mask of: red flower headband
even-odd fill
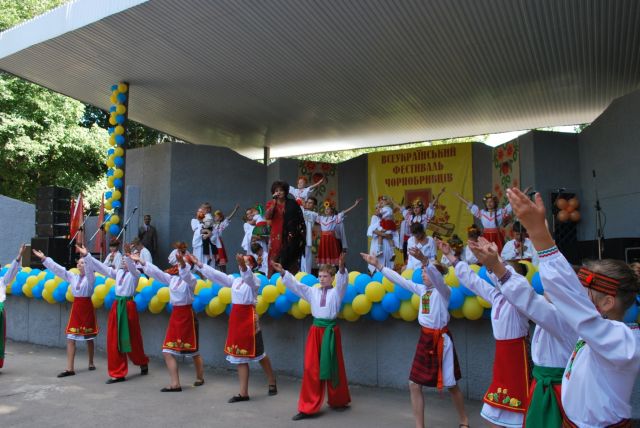
[[[578,275],[579,280],[584,287],[592,289],[614,297],[617,295],[619,281],[604,275],[593,272],[586,268],[580,268]]]

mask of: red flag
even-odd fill
[[[94,252],[97,253],[103,254],[104,244],[104,233],[101,229],[97,234],[94,247]],[[104,194],[103,192],[97,222],[97,228],[101,225],[104,220],[105,209],[104,204]]]
[[[70,225],[70,233],[72,239],[83,224],[84,220],[84,212],[83,197],[82,193],[80,193],[76,202],[72,205],[72,209]],[[84,244],[84,235],[81,231],[76,238],[76,244]]]

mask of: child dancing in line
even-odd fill
[[[360,198],[355,201],[353,205],[343,211],[337,213],[334,205],[329,201],[325,201],[324,206],[324,215],[319,215],[316,220],[321,228],[321,238],[318,251],[317,260],[318,264],[326,264],[337,265],[341,252],[337,241],[335,232],[338,224],[344,220],[345,215],[357,206],[363,200]]]

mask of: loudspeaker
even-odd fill
[[[69,224],[70,220],[70,212],[41,211],[36,211],[36,224]]]
[[[72,250],[69,246],[70,240],[67,238],[35,237],[31,241],[31,248],[41,251],[47,256],[51,258],[59,264],[67,268],[73,267],[75,264],[72,258]],[[42,269],[43,265],[38,257],[32,257],[31,263],[31,267]]]
[[[61,199],[36,199],[36,211],[59,212],[63,212],[70,213],[70,201]]]
[[[36,224],[36,235],[39,237],[64,237],[69,235],[69,226],[64,224],[59,225],[53,224]]]
[[[37,189],[37,194],[36,199],[40,200],[43,199],[64,199],[69,200],[71,197],[71,191],[68,189],[56,186],[44,186],[46,187],[41,187]]]

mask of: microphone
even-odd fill
[[[278,195],[277,194],[273,194],[272,197],[272,199],[277,199],[278,197]]]
[[[136,207],[132,210],[131,214],[134,214],[138,209],[138,207]]]

